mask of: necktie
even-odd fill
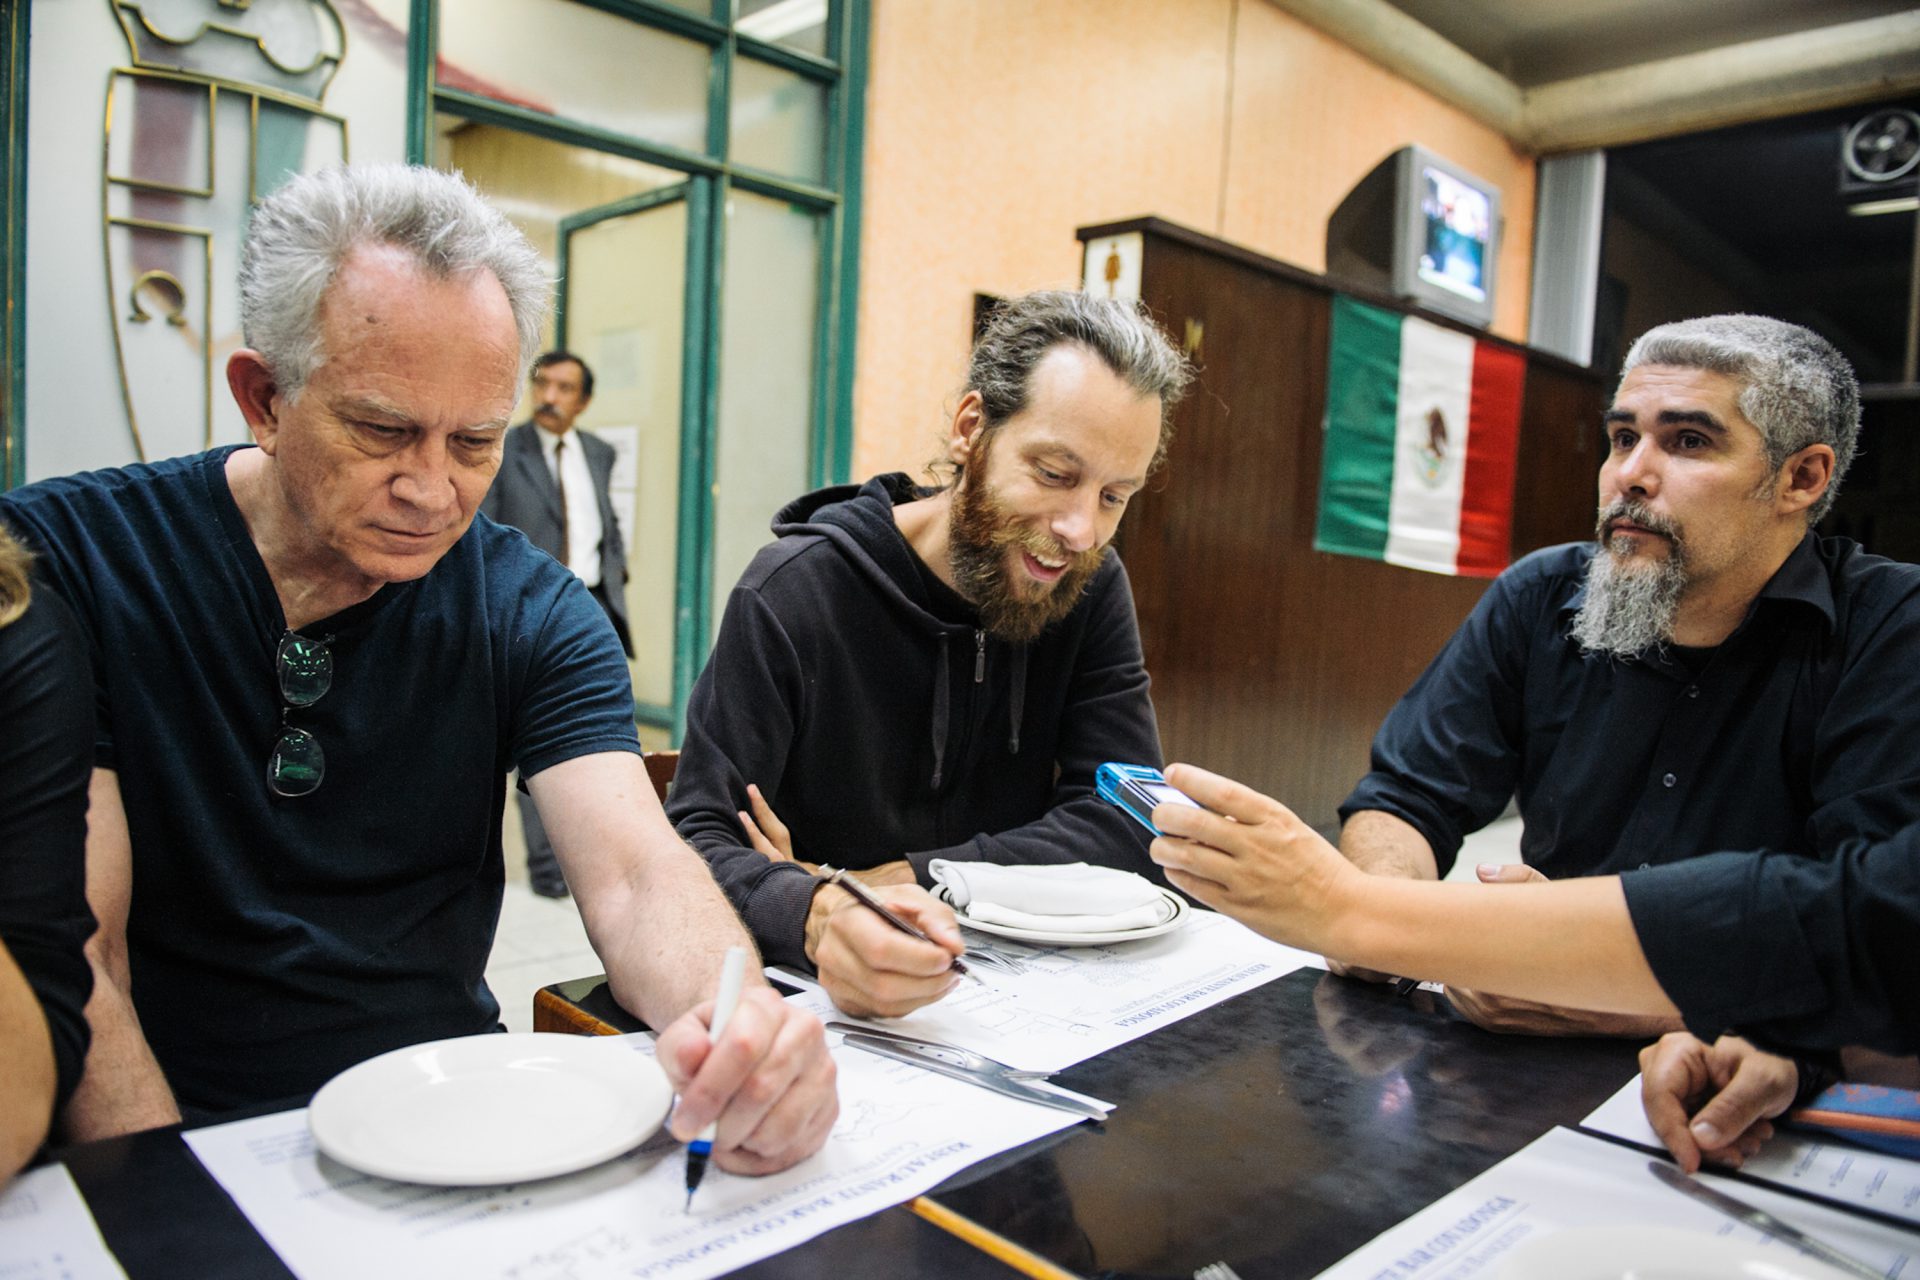
[[[567,497],[564,480],[564,438],[556,442],[555,455],[555,480],[560,510],[559,562],[564,565],[569,564],[570,552]]]

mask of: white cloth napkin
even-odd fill
[[[1152,927],[1171,918],[1178,907],[1167,894],[1138,874],[1081,863],[1059,865],[1017,866],[935,859],[928,866],[937,883],[946,887],[951,904],[967,918],[993,924],[1045,932],[1115,932]]]

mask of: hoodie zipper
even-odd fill
[[[978,685],[984,682],[986,656],[986,634],[983,629],[975,629],[976,655],[974,670],[974,683]]]

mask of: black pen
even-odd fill
[[[922,941],[938,946],[928,935],[890,909],[862,882],[845,870],[822,866],[820,870],[822,878],[846,891],[858,901],[878,914],[896,929]],[[969,969],[959,957],[952,957],[950,964],[952,970],[977,982],[983,981]]]

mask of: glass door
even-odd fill
[[[690,226],[700,221],[694,207],[706,201],[708,180],[696,178],[566,216],[559,222],[556,345],[580,355],[595,372],[594,396],[578,423],[615,447],[617,458],[611,486],[613,504],[627,542],[629,573],[626,594],[635,652],[632,664],[637,716],[649,747],[666,746],[674,730],[681,670],[697,658],[683,622],[700,561],[702,516],[700,450],[682,447],[700,434],[688,418],[686,388],[703,385],[698,359],[704,344],[687,342],[692,298],[688,283],[704,274]]]
[[[526,234],[559,277],[559,313],[546,345],[575,351],[595,370],[595,394],[581,423],[621,451],[615,495],[630,548],[628,598],[636,645],[633,676],[643,743],[676,744],[688,695],[733,582],[769,534],[772,513],[806,489],[845,478],[851,451],[850,413],[868,0],[411,0],[410,87],[408,153],[463,172]]]

